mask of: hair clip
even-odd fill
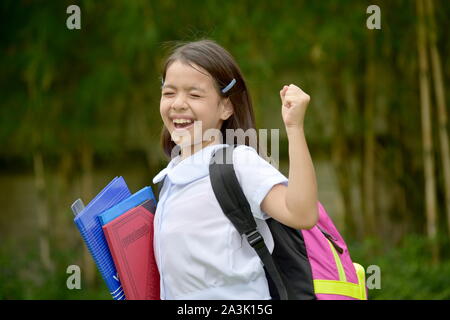
[[[226,87],[221,90],[223,92],[221,93],[225,93],[227,92],[233,87],[236,82],[237,81],[233,78],[231,81]]]

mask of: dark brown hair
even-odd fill
[[[241,129],[245,131],[251,128],[255,128],[255,121],[251,98],[243,76],[241,71],[234,59],[229,52],[212,40],[201,40],[192,42],[177,42],[169,56],[165,62],[162,74],[162,80],[164,81],[168,67],[175,61],[179,61],[190,65],[194,64],[206,70],[212,77],[217,91],[220,96],[229,98],[233,106],[233,113],[228,119],[224,121],[220,130],[224,139],[226,136],[226,129]],[[172,150],[176,145],[172,140],[169,132],[164,125],[161,135],[161,143],[165,154],[170,158]],[[220,91],[230,83],[233,78],[237,81],[232,88],[224,94]],[[248,145],[247,141],[244,142]]]

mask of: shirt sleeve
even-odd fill
[[[259,155],[254,148],[244,145],[240,145],[234,150],[233,157],[233,164],[237,178],[246,197],[251,207],[252,212],[255,218],[264,219],[264,220],[271,217],[264,212],[260,208],[261,203],[272,187],[280,183],[287,186],[289,180],[273,166]]]

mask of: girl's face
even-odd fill
[[[202,137],[205,130],[214,128],[220,130],[223,121],[232,115],[232,107],[229,100],[220,96],[219,95],[210,74],[200,67],[193,64],[194,67],[177,60],[170,65],[166,71],[166,75],[162,90],[162,94],[160,102],[160,113],[165,126],[171,134],[173,140],[178,144],[182,146],[186,146],[200,143],[200,141],[194,139],[194,120],[197,132],[201,123],[201,133]],[[202,138],[202,147],[205,145]]]

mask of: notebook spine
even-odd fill
[[[78,212],[74,220],[77,227],[92,257],[112,296],[116,300],[123,300],[125,298],[121,284],[105,238],[98,217],[101,213],[127,198],[131,196],[130,192],[123,177],[116,177],[80,212]],[[79,208],[75,205],[75,209]]]
[[[114,300],[124,300],[125,298],[124,292],[122,287],[110,253],[108,248],[105,246],[106,240],[101,241],[102,233],[97,230],[93,230],[90,232],[81,225],[77,225],[79,229],[81,235],[102,276]]]

